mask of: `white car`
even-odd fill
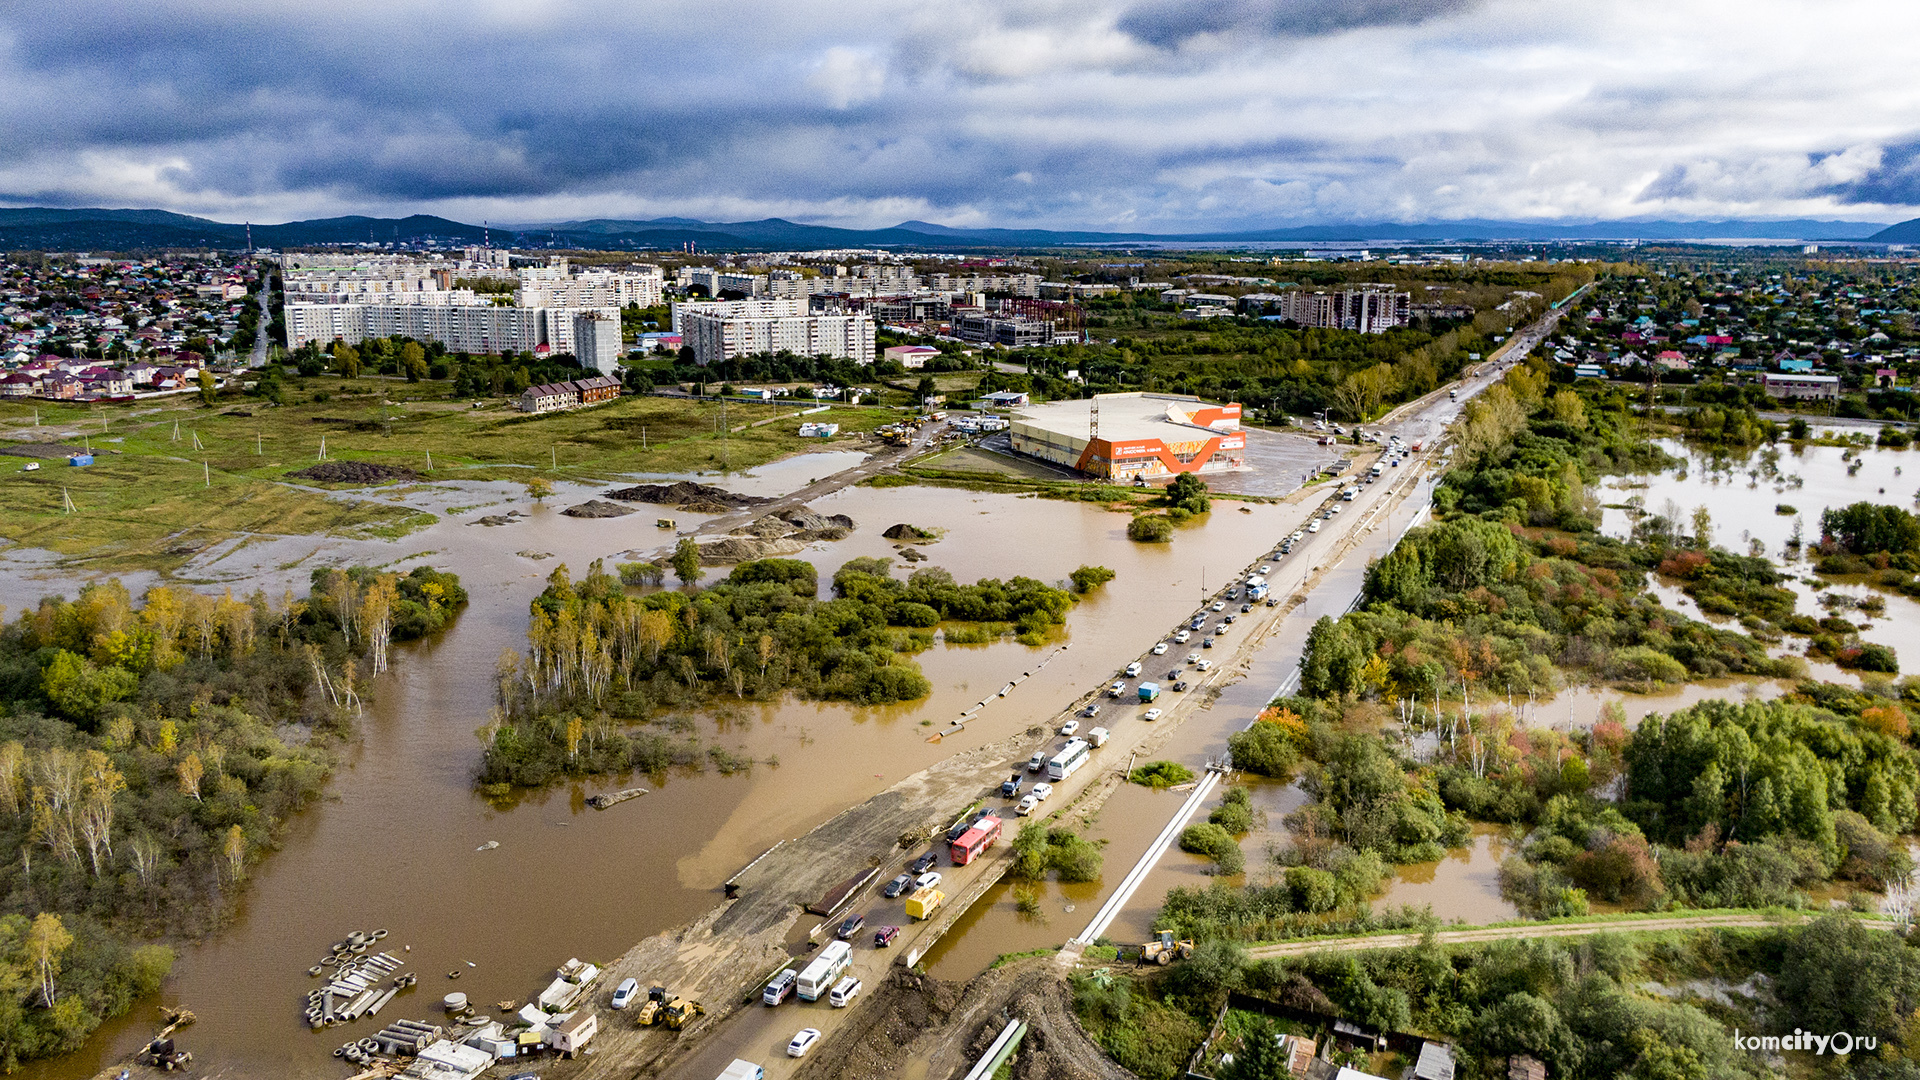
[[[1183,629],[1174,635],[1173,641],[1176,643],[1185,643],[1191,639],[1191,633],[1188,629]]]
[[[937,871],[927,871],[914,880],[914,891],[921,889],[939,886],[943,876]]]
[[[627,1008],[640,992],[640,988],[636,979],[628,978],[621,982],[614,993],[611,1002],[611,1007],[617,1010]]]
[[[1031,791],[1031,796],[1038,801],[1044,801],[1051,796],[1053,788],[1052,783],[1042,782],[1034,785]]]
[[[1306,531],[1312,533],[1316,533],[1321,531],[1321,521],[1317,519],[1310,522]]]
[[[1291,539],[1297,542],[1304,538],[1304,532],[1297,530],[1290,535],[1290,539]]]
[[[1157,708],[1149,708],[1142,716],[1143,720],[1151,722],[1160,718],[1163,713],[1162,709]]]
[[[1070,719],[1061,725],[1058,733],[1062,736],[1072,736],[1077,732],[1080,726],[1078,720]]]
[[[1021,799],[1015,809],[1016,816],[1027,816],[1032,814],[1041,800],[1030,794]]]
[[[1270,564],[1263,564],[1257,569],[1257,574],[1263,576],[1269,573],[1272,568]]]
[[[813,1046],[817,1043],[821,1036],[821,1032],[814,1028],[802,1028],[793,1038],[788,1045],[787,1054],[791,1057],[797,1058],[804,1057]]]
[[[1209,610],[1215,612],[1219,612],[1225,610],[1226,602],[1223,600],[1216,600]]]
[[[1190,665],[1199,662],[1201,658],[1201,654],[1198,652],[1190,652],[1187,657],[1185,662]]]
[[[1168,642],[1163,641],[1156,644],[1150,652],[1154,655],[1163,655],[1168,651],[1169,647]]]
[[[1136,661],[1129,664],[1125,670],[1125,675],[1130,678],[1136,677],[1141,673],[1142,665],[1140,662]]]
[[[1213,666],[1212,661],[1203,659],[1198,661],[1195,666],[1197,671],[1207,671]]]

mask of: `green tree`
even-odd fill
[[[528,495],[539,502],[552,495],[554,490],[552,482],[548,478],[538,476],[527,479],[524,483]]]
[[[217,382],[216,378],[210,370],[203,368],[199,371],[198,378],[199,391],[203,403],[210,405],[216,401]]]
[[[1240,1044],[1234,1049],[1233,1062],[1219,1071],[1220,1080],[1291,1080],[1288,1056],[1280,1047],[1280,1034],[1271,1022],[1263,1018],[1256,1021],[1242,1033]]]
[[[62,957],[73,942],[73,936],[64,926],[59,915],[42,911],[34,918],[25,940],[26,951],[34,967],[43,1006],[50,1009],[55,1007],[57,996],[55,979],[60,974]]]
[[[1184,472],[1177,475],[1164,493],[1164,501],[1169,507],[1182,510],[1195,515],[1206,513],[1210,508],[1207,485],[1194,473]]]
[[[699,579],[701,570],[701,559],[698,546],[691,537],[682,537],[677,544],[669,561],[669,565],[678,579],[684,584],[691,584]]]
[[[56,649],[42,673],[42,688],[48,699],[67,718],[89,724],[103,706],[130,697],[138,687],[138,678],[132,673],[117,667],[98,668],[88,659],[63,649]]]

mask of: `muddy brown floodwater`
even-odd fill
[[[1840,610],[1841,617],[1869,624],[1860,634],[1863,640],[1900,649],[1920,640],[1920,601],[1852,579],[1814,579],[1811,561],[1787,557],[1787,544],[1797,522],[1807,545],[1820,539],[1820,513],[1859,501],[1914,508],[1920,483],[1920,456],[1905,450],[1875,449],[1854,450],[1850,460],[1843,448],[1827,446],[1781,447],[1739,455],[1704,453],[1667,440],[1658,445],[1686,463],[1679,468],[1648,476],[1614,478],[1603,493],[1607,503],[1620,503],[1637,494],[1648,513],[1661,513],[1669,504],[1678,507],[1689,531],[1693,510],[1705,506],[1712,518],[1714,543],[1743,554],[1755,540],[1776,565],[1793,577],[1783,584],[1797,595],[1799,612],[1819,617],[1827,612],[1818,599],[1829,592],[1857,599],[1876,594],[1885,602],[1885,615],[1868,619],[1862,613]],[[1627,510],[1604,510],[1602,529],[1610,535],[1625,537],[1631,530],[1631,518]],[[1812,663],[1815,678],[1857,684],[1858,676],[1826,664]],[[1698,618],[1698,608],[1671,586],[1661,589],[1662,600]]]
[[[370,1021],[314,1033],[299,1021],[308,968],[350,929],[389,928],[386,944],[422,977],[379,1017],[431,1017],[441,995],[457,988],[476,1002],[525,1001],[567,957],[611,960],[642,938],[687,921],[717,903],[720,882],[778,840],[796,835],[938,759],[1015,733],[1113,676],[1116,657],[1130,657],[1194,607],[1205,579],[1215,587],[1268,547],[1277,509],[1216,513],[1168,545],[1135,545],[1123,537],[1127,516],[1076,503],[932,488],[847,489],[812,504],[819,513],[849,513],[861,526],[847,541],[817,544],[800,554],[829,574],[853,556],[894,554],[880,530],[900,521],[947,530],[922,551],[961,580],[1022,574],[1057,583],[1083,562],[1110,566],[1116,580],[1075,607],[1062,640],[1072,645],[944,745],[927,742],[930,731],[1056,651],[1057,645],[936,646],[917,658],[935,688],[926,701],[880,709],[794,701],[731,704],[696,719],[701,738],[780,763],[743,773],[614,778],[552,788],[500,809],[472,792],[494,660],[503,647],[523,647],[528,604],[558,561],[580,574],[591,559],[670,540],[645,513],[604,520],[568,519],[557,512],[599,490],[572,484],[538,507],[506,485],[437,485],[417,498],[471,509],[396,543],[261,539],[224,550],[198,573],[267,586],[302,585],[311,567],[357,562],[405,567],[424,561],[459,572],[473,599],[456,626],[435,640],[400,649],[323,801],[294,818],[279,851],[261,863],[232,925],[202,944],[185,946],[160,998],[198,1013],[183,1039],[205,1069],[249,1076],[334,1077],[343,1073],[331,1049],[374,1030]],[[35,1080],[73,1080],[133,1050],[152,1029],[155,1002],[143,1002],[74,1055],[22,1071]],[[847,465],[801,457],[748,477],[699,478],[764,494]],[[33,559],[13,558],[0,571],[7,602],[74,586]],[[638,783],[650,794],[605,811],[586,809],[585,795]],[[513,507],[531,515],[522,523],[490,529],[464,522]],[[1140,806],[1143,847],[1146,819],[1174,805],[1162,799]],[[1119,830],[1127,809],[1116,805],[1104,823]],[[675,513],[684,531],[705,518]]]

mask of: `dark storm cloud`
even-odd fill
[[[1715,0],[1619,0],[1607,5],[1550,5],[1531,0],[1233,0],[1220,4],[1132,0],[796,0],[779,5],[735,0],[514,0],[334,0],[325,6],[284,0],[21,0],[0,7],[0,188],[14,204],[152,206],[254,221],[347,212],[433,212],[473,219],[680,215],[727,219],[776,216],[875,226],[913,217],[967,224],[1182,228],[1289,220],[1590,215],[1673,207],[1697,214],[1816,198],[1831,204],[1917,199],[1914,144],[1873,156],[1881,120],[1862,115],[1897,97],[1869,92],[1892,82],[1866,58],[1813,84],[1788,78],[1845,13],[1723,22]],[[1675,66],[1706,32],[1742,65]],[[1838,141],[1848,150],[1825,162],[1798,149]],[[1646,60],[1659,33],[1681,48]],[[1910,28],[1894,14],[1880,20],[1890,39]],[[1835,136],[1831,118],[1844,117],[1862,133]],[[1875,0],[1831,0],[1854,13]]]
[[[1920,137],[1890,144],[1882,148],[1880,164],[1857,179],[1832,185],[1827,190],[1847,204],[1863,204],[1920,205]]]
[[[1198,35],[1240,32],[1272,37],[1311,37],[1364,27],[1410,25],[1465,11],[1479,0],[1226,0],[1216,3],[1195,3],[1184,0],[1151,0],[1128,9],[1119,19],[1119,27],[1141,41],[1162,48],[1176,46]]]

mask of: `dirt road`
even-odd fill
[[[1804,921],[1804,916],[1775,916],[1762,913],[1730,913],[1651,919],[1618,919],[1556,924],[1533,924],[1440,931],[1433,936],[1442,945],[1463,944],[1521,938],[1575,937],[1606,933],[1645,933],[1733,926],[1787,925]],[[1416,932],[1354,937],[1309,939],[1259,946],[1246,951],[1252,960],[1304,955],[1317,952],[1390,949],[1417,946],[1424,936]]]

